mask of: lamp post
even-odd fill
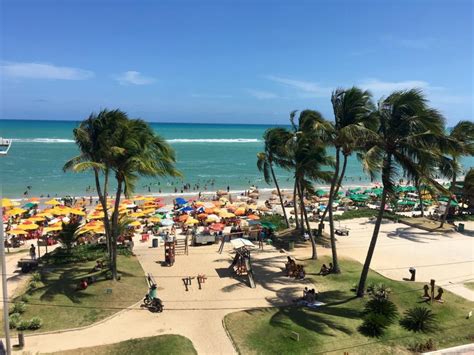
[[[6,344],[6,354],[11,355],[10,331],[9,324],[9,307],[7,285],[7,273],[6,266],[5,247],[5,243],[3,221],[3,206],[2,199],[0,199],[0,256],[2,268],[2,284],[3,306],[3,319],[4,329]],[[0,156],[5,156],[9,149],[11,145],[11,141],[4,140],[0,138],[0,142],[2,146],[6,146],[8,149],[4,150]],[[1,180],[0,181],[0,198],[3,194],[2,193]]]

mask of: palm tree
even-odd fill
[[[394,193],[395,181],[397,177],[398,168],[413,176],[417,173],[423,176],[423,170],[418,167],[420,155],[428,156],[433,150],[433,142],[444,135],[444,119],[437,111],[429,108],[425,98],[420,90],[413,89],[406,91],[397,91],[380,101],[374,114],[378,120],[378,129],[367,136],[367,150],[364,157],[364,168],[373,176],[377,171],[381,171],[383,189],[380,208],[378,213],[366,258],[358,285],[357,296],[362,297],[365,292],[365,286],[370,265],[374,253],[388,195]],[[423,177],[432,180],[428,175]]]
[[[128,119],[114,131],[114,136],[115,148],[107,158],[106,164],[110,170],[114,172],[117,184],[117,188],[115,194],[115,201],[111,221],[111,233],[112,257],[111,269],[114,280],[117,276],[116,258],[117,244],[116,242],[119,235],[119,206],[122,193],[128,197],[134,192],[136,182],[140,176],[170,176],[177,177],[182,176],[180,172],[175,169],[175,155],[173,150],[163,138],[155,134],[152,128],[145,121],[138,119]]]
[[[469,205],[469,207],[473,206],[474,204],[474,168],[470,168],[470,169],[467,173],[464,179],[463,188],[463,199],[464,203]]]
[[[66,247],[67,253],[70,254],[73,244],[77,241],[78,237],[77,232],[80,226],[80,222],[76,222],[66,223],[62,222],[62,230],[58,233],[57,237],[56,237],[61,244]]]
[[[288,142],[289,150],[293,159],[295,182],[295,190],[300,200],[302,212],[302,217],[300,223],[302,233],[304,233],[305,225],[312,244],[312,260],[317,258],[316,244],[315,239],[310,227],[306,209],[304,205],[304,199],[305,195],[314,193],[312,182],[317,181],[329,182],[333,173],[322,169],[333,165],[333,160],[326,154],[326,146],[331,130],[331,124],[325,120],[319,112],[310,110],[304,110],[300,114],[296,124],[294,112],[290,117],[294,133],[293,137]]]
[[[277,164],[286,153],[284,147],[289,138],[290,132],[283,128],[270,128],[265,132],[264,137],[265,144],[264,151],[257,154],[257,166],[259,171],[263,172],[265,182],[269,184],[273,181],[275,184],[281,205],[287,227],[289,227],[289,223],[280,189],[274,170],[274,164]]]
[[[338,89],[332,93],[331,99],[335,120],[331,140],[335,148],[335,168],[331,183],[329,195],[329,200],[321,218],[317,234],[321,235],[326,214],[329,212],[330,237],[332,253],[333,267],[334,273],[340,273],[337,255],[332,207],[333,202],[336,197],[344,177],[348,158],[357,147],[367,134],[367,130],[374,126],[374,121],[371,116],[374,106],[371,100],[371,94],[356,87],[348,89]],[[342,170],[340,170],[341,153],[343,159]]]
[[[124,122],[127,118],[125,114],[118,110],[109,111],[103,110],[97,114],[92,114],[85,120],[81,122],[79,126],[73,130],[74,139],[79,149],[80,154],[66,162],[62,171],[84,172],[82,171],[92,170],[94,174],[94,179],[99,200],[104,211],[108,210],[107,201],[107,194],[110,170],[105,163],[104,157],[114,149],[111,140],[115,128]],[[107,243],[107,247],[110,257],[110,244],[111,236],[109,216],[108,213],[104,213],[104,226]],[[103,176],[103,181],[101,184],[101,176]]]
[[[468,121],[460,121],[447,135],[447,139],[458,145],[458,149],[451,150],[450,155],[451,155],[450,162],[445,162],[444,166],[440,169],[442,174],[448,177],[451,177],[451,183],[449,196],[444,214],[440,224],[440,229],[444,226],[450,207],[456,184],[456,180],[460,170],[459,161],[460,157],[470,155],[474,155],[474,122]]]

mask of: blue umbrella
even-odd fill
[[[179,197],[175,199],[176,203],[176,204],[181,205],[183,205],[187,203],[188,202],[184,199],[180,197]]]
[[[194,210],[192,207],[188,206],[185,207],[181,209],[181,210],[185,212],[189,212]]]

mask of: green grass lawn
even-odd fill
[[[291,306],[278,308],[270,308],[232,313],[226,316],[224,322],[240,352],[244,354],[271,354],[275,353],[294,354],[303,354],[335,351],[340,354],[346,351],[352,354],[357,353],[361,354],[372,353],[383,354],[408,353],[407,347],[416,342],[432,338],[439,348],[473,342],[474,338],[474,319],[466,319],[467,313],[474,308],[474,303],[445,291],[445,303],[425,304],[437,314],[440,329],[436,333],[428,334],[416,334],[405,330],[396,323],[390,326],[381,338],[370,338],[359,333],[358,328],[362,324],[361,315],[366,299],[355,298],[355,292],[351,290],[358,281],[362,264],[349,260],[341,260],[342,275],[316,276],[322,263],[328,264],[330,258],[321,258],[318,262],[306,261],[306,270],[316,289],[321,292],[319,300],[327,304],[315,310]],[[384,283],[392,289],[390,299],[397,305],[399,313],[403,314],[406,309],[421,305],[422,283],[392,281],[374,272],[370,272],[368,283]],[[291,332],[298,332],[300,341],[293,340]]]
[[[58,352],[53,354],[72,355],[124,355],[135,354],[148,355],[157,354],[178,355],[197,354],[191,341],[187,338],[177,335],[160,335],[160,336],[136,339],[129,340],[114,344],[95,347],[91,347],[67,351]]]
[[[105,271],[98,273],[91,274],[95,261],[58,265],[46,265],[41,271],[42,281],[38,283],[38,288],[33,291],[28,292],[29,300],[26,304],[26,311],[22,314],[22,318],[27,320],[33,317],[40,317],[43,321],[43,325],[39,332],[85,326],[107,317],[139,301],[147,291],[147,287],[143,270],[136,257],[118,255],[118,269],[122,276],[121,280],[116,282],[104,279]],[[76,287],[80,280],[94,274],[98,277],[98,281],[92,284],[85,290],[77,291]]]
[[[466,283],[463,285],[470,289],[473,290],[474,290],[474,282],[469,282],[467,283]]]

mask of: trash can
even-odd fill
[[[294,241],[289,241],[288,246],[288,251],[290,251],[294,250]]]
[[[152,241],[152,246],[153,248],[157,248],[159,244],[158,242],[158,238],[153,238]]]
[[[465,227],[464,223],[459,223],[458,228],[458,232],[464,232],[465,228]]]
[[[18,335],[18,346],[21,350],[24,347],[25,343],[24,338],[24,334],[23,332],[19,332]]]

